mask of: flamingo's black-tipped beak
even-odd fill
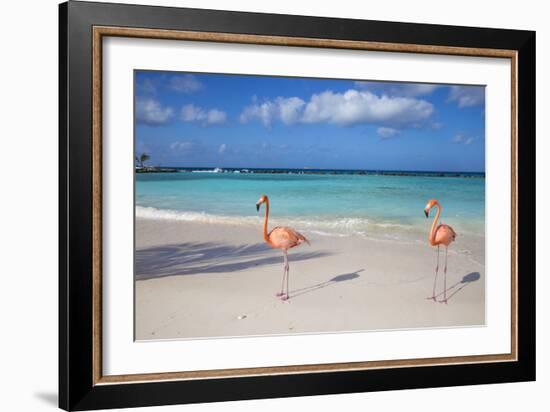
[[[429,216],[429,212],[426,210],[424,210],[424,213],[427,219]]]
[[[260,204],[258,203],[257,202],[256,207],[256,208],[258,212],[260,208]]]

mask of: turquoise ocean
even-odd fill
[[[261,225],[264,210],[256,211],[255,204],[262,193],[270,197],[270,226],[289,225],[303,232],[326,236],[345,236],[356,235],[372,238],[412,241],[425,240],[436,210],[426,220],[423,211],[428,199],[435,198],[442,204],[442,222],[452,225],[459,236],[472,236],[483,242],[485,231],[485,179],[483,174],[467,173],[393,172],[322,170],[182,169],[169,173],[137,173],[135,191],[136,213],[137,218],[166,219],[224,224],[255,226]]]

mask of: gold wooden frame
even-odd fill
[[[165,30],[117,27],[93,26],[93,112],[92,161],[93,195],[93,385],[157,381],[202,379],[285,374],[313,373],[388,368],[516,361],[518,352],[517,321],[517,296],[518,292],[517,275],[517,206],[518,202],[517,101],[517,52],[512,50],[474,48],[341,40],[204,32]],[[307,47],[447,55],[507,58],[511,60],[511,189],[511,225],[512,229],[511,250],[511,350],[510,354],[499,354],[374,361],[269,367],[154,373],[123,375],[103,375],[102,370],[102,189],[102,41],[104,36],[196,41],[300,47]]]

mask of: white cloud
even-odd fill
[[[379,127],[377,130],[378,135],[384,139],[393,137],[400,133],[399,130],[391,128],[385,127]]]
[[[460,134],[455,135],[452,139],[452,142],[455,143],[462,143],[464,138],[464,136]]]
[[[439,87],[441,87],[439,85],[429,84],[413,84],[403,87],[404,93],[407,96],[418,96],[431,94],[434,91]]]
[[[202,83],[196,79],[193,75],[189,74],[180,75],[172,76],[169,83],[171,89],[175,91],[188,94],[196,92],[202,89],[203,87]]]
[[[189,141],[175,141],[177,142],[173,142],[170,146],[170,150],[171,149],[175,151],[187,151],[193,148],[193,143]]]
[[[272,101],[266,101],[260,104],[255,104],[245,107],[240,117],[240,122],[245,123],[257,119],[267,126],[277,119],[287,125],[298,123],[329,123],[344,126],[349,126],[359,124],[378,124],[388,126],[412,126],[430,117],[434,109],[432,104],[424,100],[407,97],[399,97],[379,96],[369,91],[360,91],[352,89],[342,93],[336,93],[329,90],[319,94],[314,94],[307,103],[297,97],[279,97]]]
[[[471,137],[464,136],[463,134],[457,134],[451,139],[453,143],[469,145],[474,142],[475,138]]]
[[[272,102],[266,102],[260,105],[256,104],[245,107],[243,111],[240,116],[240,123],[246,123],[256,118],[260,120],[265,126],[270,126],[272,119],[276,114],[276,108]]]
[[[383,82],[361,81],[356,81],[355,84],[357,88],[365,90],[378,91],[382,94],[397,97],[414,97],[428,95],[440,87],[440,85],[416,83],[389,83]]]
[[[227,118],[226,113],[222,111],[217,109],[213,109],[207,110],[199,107],[192,104],[189,104],[182,107],[181,112],[181,119],[185,122],[200,122],[204,125],[210,125],[221,124],[225,122]]]
[[[226,144],[224,143],[219,146],[218,151],[219,154],[223,154],[226,150]]]
[[[475,106],[484,103],[485,95],[485,91],[484,87],[480,86],[451,86],[450,91],[448,98],[448,102],[457,102],[458,107],[462,108],[467,107]]]
[[[283,98],[285,97],[278,97],[273,101],[269,101],[259,104],[255,104],[245,107],[240,116],[241,123],[246,123],[252,120],[257,119],[261,121],[266,126],[270,126],[274,120],[279,120],[288,126],[297,122],[299,122],[305,102],[301,99],[297,97]],[[256,96],[253,96],[253,102],[257,101]]]
[[[192,104],[188,104],[190,105],[183,106],[181,110],[181,119],[185,122],[190,122],[195,121],[199,119],[199,117],[203,117],[204,119],[204,113],[201,109],[197,107]]]
[[[208,124],[220,124],[225,122],[227,117],[226,113],[220,110],[216,109],[212,109],[207,112],[207,119],[206,119]]]
[[[304,105],[305,104],[303,100],[297,97],[292,97],[290,98],[278,98],[277,101],[278,109],[279,107],[281,121],[285,124],[289,125],[297,122],[300,117],[301,111]]]
[[[405,97],[398,97],[378,96],[368,91],[349,90],[344,93],[336,93],[329,91],[313,95],[305,108],[302,121],[306,123],[313,123],[326,122],[345,126],[369,123],[389,125],[405,125],[415,123],[427,119],[433,112],[433,105],[425,100]]]
[[[174,112],[171,107],[164,106],[158,101],[152,98],[138,98],[136,101],[136,119],[138,123],[141,123],[154,126],[162,125],[168,123],[172,119]]]

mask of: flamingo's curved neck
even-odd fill
[[[435,217],[433,221],[429,237],[429,241],[431,245],[435,245],[435,234],[438,221],[440,216],[441,210],[440,204],[437,201],[434,205],[434,207],[437,207],[437,212]]]
[[[263,237],[265,242],[269,243],[268,230],[268,225],[269,205],[269,200],[266,196],[265,204],[266,206],[265,211],[265,215],[263,229]]]

